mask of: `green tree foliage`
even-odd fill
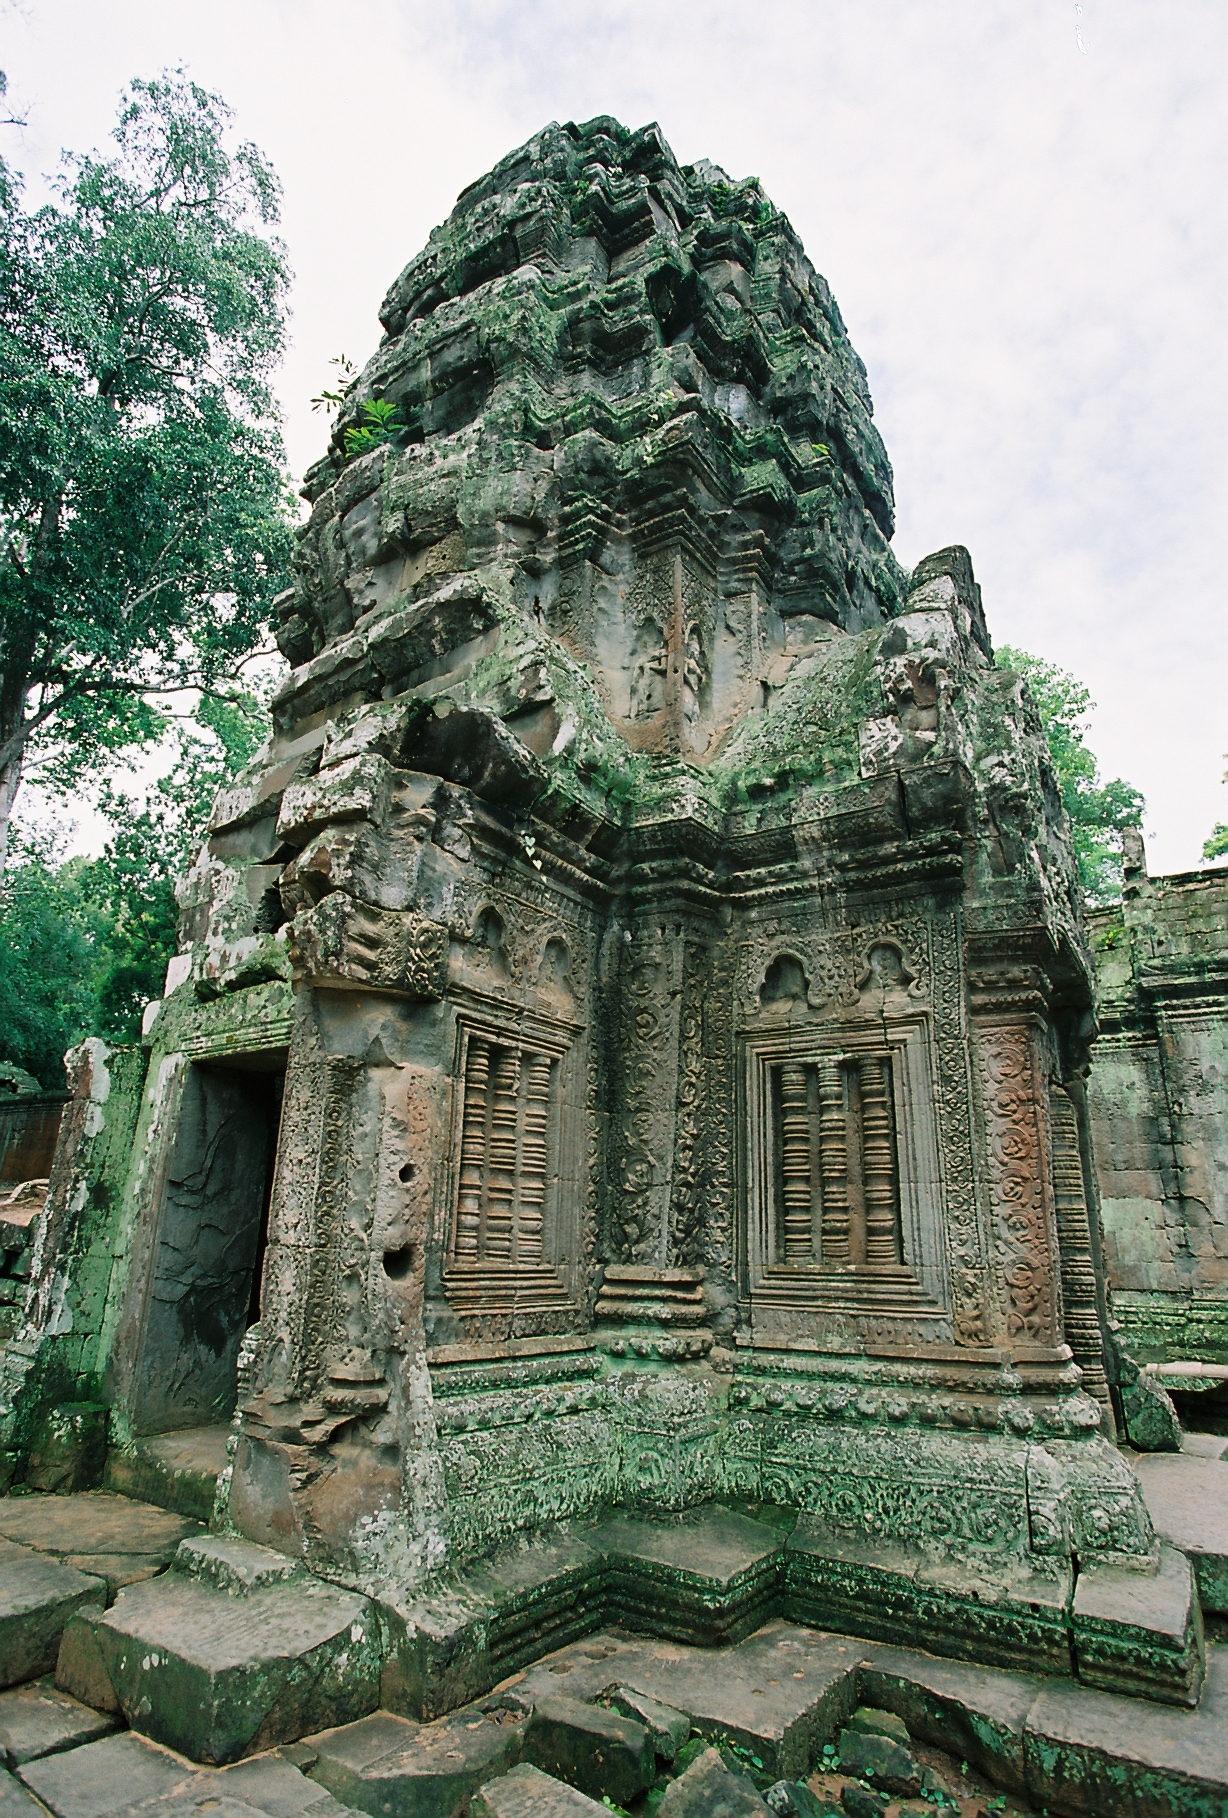
[[[285,581],[291,540],[282,447],[268,378],[283,350],[287,266],[277,238],[279,187],[270,166],[250,143],[228,149],[228,111],[219,99],[176,73],[131,85],[121,105],[112,158],[66,156],[53,204],[28,212],[15,174],[0,160],[0,857],[23,766],[37,757],[43,784],[69,791],[105,771],[117,751],[153,742],[163,729],[150,697],[195,687],[215,692],[268,627],[270,600]]]
[[[205,697],[195,720],[178,724],[176,761],[142,802],[103,781],[99,802],[116,828],[100,859],[57,862],[53,838],[18,834],[0,893],[0,1058],[24,1066],[50,1088],[63,1085],[62,1055],[89,1032],[118,1043],[136,1040],[145,1003],[160,994],[167,964],[176,949],[177,908],[173,883],[188,867],[199,844],[214,795],[253,754],[267,732],[267,713],[256,695],[235,693],[225,699]]]
[[[46,1088],[64,1088],[63,1053],[86,1033],[95,1007],[94,976],[97,952],[107,933],[107,917],[92,895],[89,862],[80,859],[58,864],[53,840],[18,834],[0,895],[0,1057],[28,1069]]]
[[[1122,841],[1125,830],[1140,825],[1145,805],[1142,793],[1120,779],[1101,783],[1096,759],[1085,743],[1088,717],[1094,706],[1086,687],[1069,673],[1022,650],[1003,645],[996,653],[997,667],[1018,672],[1027,683],[1040,714],[1063,801],[1070,818],[1079,879],[1087,899],[1099,905],[1120,898],[1122,878]]]

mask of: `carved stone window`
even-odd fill
[[[902,1261],[899,1172],[891,1056],[884,1051],[826,1055],[814,1062],[788,1060],[771,1068],[775,1161],[776,1259],[785,1263],[897,1267]]]
[[[944,1232],[942,1162],[938,1145],[927,1014],[922,1008],[875,1019],[798,1026],[801,988],[786,965],[768,974],[763,1007],[743,1030],[739,1125],[739,1160],[744,1210],[741,1289],[763,1340],[861,1336],[871,1340],[897,1330],[911,1338],[947,1341],[951,1336],[950,1279]],[[781,1016],[781,1001],[795,1013]]]
[[[557,1063],[552,1057],[474,1033],[468,1040],[464,1078],[460,1167],[453,1256],[456,1263],[487,1261],[541,1264],[549,1150]]]
[[[452,1311],[469,1319],[511,1318],[504,1336],[513,1335],[521,1314],[534,1318],[557,1311],[573,1318],[578,1250],[578,1180],[583,1129],[576,1098],[577,1058],[566,1031],[547,1018],[520,1013],[517,1028],[495,1016],[459,1019],[450,1217],[442,1286]]]

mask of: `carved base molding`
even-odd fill
[[[607,1266],[595,1310],[598,1340],[612,1355],[669,1360],[694,1360],[706,1356],[713,1344],[712,1333],[702,1329],[707,1317],[702,1288],[703,1266],[664,1268],[630,1264]]]

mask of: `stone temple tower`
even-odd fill
[[[1073,1645],[1098,1685],[1197,1687],[1197,1611],[1144,1650],[1113,1598],[1168,1570],[1116,1438],[1082,1093],[1094,1007],[1068,832],[1038,720],[1017,676],[997,670],[968,553],[948,547],[906,572],[892,553],[893,483],[861,366],[829,289],[759,184],[677,162],[659,132],[601,120],[547,128],[468,190],[386,294],[381,343],[345,397],[328,450],[308,473],[294,587],[279,603],[284,680],[267,747],[216,803],[207,842],[182,888],[182,950],[147,1021],[148,1061],[93,1353],[119,1441],[233,1415],[233,1450],[214,1519],[400,1611],[400,1684],[430,1682],[431,1598],[504,1544],[608,1514],[772,1505],[794,1522],[775,1595],[799,1618],[996,1662],[1069,1672]],[[519,1606],[523,1632],[554,1633],[549,1572]]]

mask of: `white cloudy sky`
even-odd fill
[[[271,155],[285,187],[284,230],[295,272],[293,343],[280,386],[295,473],[321,450],[324,431],[307,404],[339,351],[361,362],[378,340],[377,307],[387,283],[469,182],[546,121],[612,113],[633,127],[655,118],[682,161],[707,155],[737,176],[757,173],[831,283],[869,373],[880,427],[895,467],[901,560],[958,540],[970,546],[994,635],[1074,670],[1098,701],[1092,742],[1104,768],[1145,790],[1151,870],[1191,868],[1214,821],[1227,818],[1228,680],[1220,541],[1228,457],[1224,425],[1228,369],[1228,4],[1219,0],[1063,0],[718,0],[673,8],[661,0],[57,0],[0,5],[0,63],[30,118],[25,132],[4,131],[3,152],[32,174],[53,164],[60,148],[102,144],[124,80],[178,62],[231,102],[239,129]]]

